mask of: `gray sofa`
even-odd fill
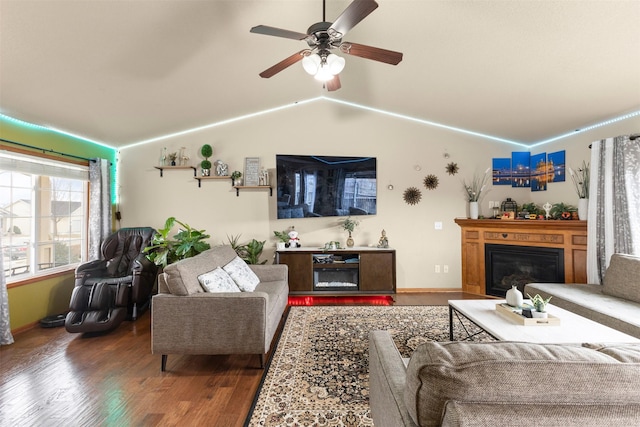
[[[552,297],[551,304],[555,305],[597,322],[640,339],[640,257],[620,254],[615,254],[611,256],[610,264],[605,273],[603,285],[585,284],[534,283],[525,285],[525,294],[533,295],[538,294],[545,298]]]
[[[264,355],[268,352],[288,302],[288,269],[286,265],[249,265],[261,281],[253,292],[205,292],[198,279],[200,275],[226,265],[238,255],[230,246],[224,245],[207,250],[196,256],[168,265],[158,277],[158,294],[153,296],[151,312],[152,320],[152,354],[162,354],[161,369],[165,371],[168,354],[210,355],[231,354],[259,354],[260,366],[264,368]]]
[[[408,361],[402,358],[388,332],[384,331],[371,331],[369,344],[370,390],[370,405],[374,424],[381,427],[414,426],[493,426],[501,425],[566,426],[622,426],[637,425],[640,413],[640,344],[598,345],[570,345],[503,342],[431,342],[418,347]]]

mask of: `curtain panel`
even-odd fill
[[[108,159],[92,159],[89,165],[89,180],[90,184],[89,193],[89,237],[88,260],[100,259],[101,255],[100,249],[102,241],[112,232],[111,226],[112,221],[111,216],[111,197],[110,166]]]
[[[611,256],[614,252],[640,256],[640,139],[631,140],[628,134],[593,142],[592,146],[588,227],[587,274],[589,283],[601,284]]]
[[[13,337],[11,333],[9,312],[8,297],[3,261],[3,248],[2,237],[0,234],[0,274],[1,272],[0,281],[0,345],[5,345],[12,344],[14,341]]]

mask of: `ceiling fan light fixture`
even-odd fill
[[[311,53],[311,54],[304,56],[302,60],[302,64],[304,69],[307,73],[311,75],[315,75],[319,71],[322,61],[320,57],[317,53]]]
[[[344,68],[346,62],[344,58],[337,55],[330,53],[326,59],[326,63],[332,75],[336,75],[340,73]]]
[[[315,79],[321,81],[325,82],[330,80],[334,78],[334,74],[331,73],[330,69],[326,64],[322,64],[318,71],[315,75]]]

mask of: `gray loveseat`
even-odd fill
[[[503,342],[433,342],[424,344],[415,350],[408,362],[402,358],[388,332],[384,331],[371,331],[369,344],[370,390],[370,405],[374,424],[381,427],[416,426],[497,426],[501,425],[564,426],[624,426],[637,425],[640,414],[640,344],[596,345],[570,345]]]
[[[585,284],[536,283],[526,284],[525,289],[525,294],[533,295],[538,294],[545,298],[552,296],[551,304],[555,305],[597,322],[640,339],[640,257],[620,254],[615,254],[611,256],[610,264],[605,273],[603,285]]]
[[[249,266],[261,281],[253,292],[225,292],[217,293],[205,292],[198,280],[198,276],[226,265],[238,255],[230,246],[224,245],[207,250],[196,256],[168,265],[158,277],[158,294],[153,296],[151,313],[152,319],[152,354],[162,354],[161,369],[165,371],[168,354],[210,355],[233,354],[260,354],[260,366],[264,367],[264,355],[268,352],[288,302],[288,269],[286,265],[253,265]]]

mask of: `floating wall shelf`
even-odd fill
[[[272,187],[270,186],[234,186],[233,188],[237,189],[236,190],[236,195],[239,196],[239,190],[242,189],[261,189],[259,190],[265,189],[269,189],[270,195],[271,197],[272,195]]]
[[[193,166],[154,166],[155,168],[160,170],[160,176],[163,177],[163,171],[166,170],[181,170],[192,169],[195,177],[197,172],[197,168]]]
[[[204,180],[223,180],[230,181],[232,177],[228,176],[199,176],[201,177],[196,176],[194,178],[198,180],[198,187],[201,187],[201,181]]]

